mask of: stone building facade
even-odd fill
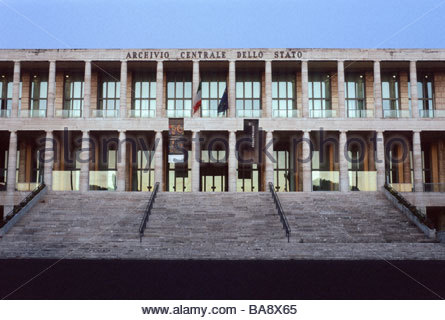
[[[151,191],[155,182],[160,182],[162,191],[179,192],[248,192],[267,191],[267,182],[273,182],[278,192],[310,192],[321,191],[348,192],[378,191],[386,182],[392,185],[420,207],[444,207],[445,177],[445,50],[349,49],[155,49],[81,50],[0,50],[1,102],[0,133],[0,202],[5,206],[15,205],[24,194],[43,181],[54,191],[87,192],[91,190],[118,191]],[[196,113],[192,111],[193,98],[201,87],[202,105]],[[218,107],[225,92],[228,97],[228,110],[218,113]]]

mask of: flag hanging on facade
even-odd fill
[[[196,92],[194,97],[193,100],[193,113],[197,112],[201,106],[202,100],[201,83],[200,81],[198,88],[197,92]]]
[[[218,106],[218,113],[222,113],[228,110],[228,103],[227,88],[226,88]]]

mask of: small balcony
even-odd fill
[[[82,117],[82,110],[73,110],[66,109],[62,110],[56,110],[56,117],[67,118],[78,118]]]
[[[11,110],[7,109],[3,109],[1,110],[0,111],[0,118],[7,118],[11,117]]]
[[[128,111],[128,117],[131,118],[155,118],[156,116],[156,110],[146,109],[142,109],[137,110],[133,109]]]
[[[419,110],[419,117],[422,118],[438,118],[445,117],[445,110]]]
[[[261,116],[261,110],[258,109],[254,110],[250,109],[252,110],[237,109],[236,112],[236,117],[243,118],[260,118]]]
[[[299,118],[300,116],[300,110],[294,109],[273,109],[272,112],[272,117],[275,118]]]
[[[167,117],[170,118],[187,118],[191,117],[191,110],[173,109],[167,109],[166,112]]]
[[[337,110],[327,109],[311,109],[310,112],[310,117],[313,118],[333,118],[337,117]]]
[[[119,116],[119,110],[91,110],[91,117],[96,118],[118,118]]]
[[[394,110],[383,110],[383,117],[386,118],[410,118],[411,116],[411,111],[409,110],[404,110],[396,109]]]
[[[374,116],[374,110],[348,110],[348,118],[373,118]]]
[[[20,110],[20,117],[25,118],[45,118],[46,116],[46,110],[44,109],[37,109],[33,110]]]

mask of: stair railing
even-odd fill
[[[12,210],[8,213],[6,215],[0,223],[0,238],[8,231],[12,228],[15,223],[20,219],[20,217],[28,211],[34,205],[35,201],[33,201],[37,196],[47,190],[46,185],[42,182],[21,201],[18,205],[14,206]]]
[[[269,189],[271,193],[277,210],[280,217],[280,220],[282,224],[285,231],[288,242],[290,241],[290,237],[291,229],[288,222],[287,218],[281,205],[281,203],[275,190],[274,186],[272,182],[269,182]]]
[[[151,194],[149,201],[144,212],[144,214],[139,228],[139,232],[140,242],[142,241],[142,237],[143,237],[146,226],[149,219],[154,202],[159,188],[160,183],[156,182],[152,193]]]
[[[427,216],[414,205],[409,202],[403,195],[387,183],[384,186],[385,196],[409,218],[424,234],[433,239],[436,238],[436,231],[432,222]]]

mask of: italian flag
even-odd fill
[[[202,99],[201,87],[201,83],[200,81],[198,88],[198,89],[193,99],[193,113],[196,113],[199,109],[201,105]]]

